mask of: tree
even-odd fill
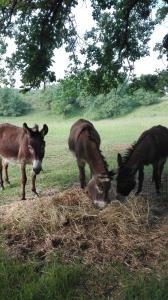
[[[14,38],[17,48],[16,52],[12,56],[12,58],[7,60],[9,67],[14,72],[17,68],[21,70],[22,80],[24,86],[39,87],[41,82],[48,80],[52,83],[55,79],[55,74],[49,70],[53,61],[52,61],[54,49],[61,47],[64,42],[71,44],[73,37],[76,33],[71,21],[71,8],[78,3],[74,0],[70,1],[56,0],[37,0],[39,1],[31,0],[12,0],[14,1],[3,0],[0,5],[1,29],[1,36],[6,36]]]
[[[147,91],[151,91],[156,92],[158,91],[158,85],[159,79],[157,74],[149,74],[145,75],[142,75],[138,78],[133,78],[132,83],[130,85],[130,90],[134,91],[141,88]]]
[[[163,93],[168,92],[168,74],[167,70],[163,70],[157,73],[159,79],[158,84],[158,90],[162,92],[161,93],[165,94]]]
[[[21,70],[23,86],[27,88],[35,87],[39,87],[41,83],[48,81],[53,82],[55,79],[55,73],[50,71],[55,48],[59,48],[65,43],[66,49],[70,54],[71,58],[75,59],[75,64],[79,64],[75,51],[77,40],[76,24],[72,10],[78,3],[78,0],[0,0],[0,38],[7,37],[14,38],[17,48],[11,59],[7,59],[8,66],[13,73],[17,69]],[[96,22],[96,26],[90,32],[86,33],[85,38],[87,45],[81,52],[86,56],[84,69],[89,70],[92,66],[96,67],[96,71],[91,73],[91,80],[99,82],[101,91],[110,89],[112,80],[114,86],[118,84],[123,77],[122,72],[126,73],[133,70],[133,66],[135,61],[148,53],[148,42],[155,25],[162,22],[166,17],[168,9],[167,4],[167,0],[130,0],[90,0],[93,10],[93,17]],[[166,35],[163,41],[162,45],[157,45],[157,49],[160,49],[161,55],[168,54],[168,35]],[[151,13],[154,8],[157,13],[154,19],[151,18]]]
[[[163,95],[168,87],[168,72],[165,70],[161,70],[163,71],[157,72],[154,74],[150,74],[142,75],[139,77],[134,77],[129,85],[129,92],[133,93],[135,91],[139,89],[143,89],[146,91],[151,91],[155,93],[160,93],[160,95]]]

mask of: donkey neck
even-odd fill
[[[126,166],[130,168],[132,168],[136,170],[140,167],[139,166],[143,164],[144,159],[144,155],[146,152],[145,145],[141,143],[139,144],[140,143],[133,145],[133,147],[130,151],[130,153],[128,153],[128,157],[126,159]]]
[[[89,156],[88,162],[90,167],[90,169],[93,175],[96,174],[102,174],[100,173],[107,174],[108,172],[108,167],[106,162],[100,150],[96,147],[90,151]]]

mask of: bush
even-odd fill
[[[133,94],[129,94],[128,90],[126,85],[125,87],[119,87],[118,90],[112,89],[108,94],[104,95],[103,94],[96,96],[90,96],[86,97],[83,95],[78,96],[78,101],[81,108],[85,109],[86,114],[90,117],[96,119],[102,119],[106,118],[119,116],[124,115],[130,112],[137,107],[147,105],[155,104],[160,102],[160,98],[156,93],[147,91],[140,89],[136,90]]]
[[[31,108],[30,104],[24,102],[22,97],[17,90],[16,90],[9,88],[0,88],[0,116],[18,116],[26,114]]]
[[[92,95],[88,95],[85,86],[82,86],[81,80],[72,76],[66,78],[62,80],[58,83],[49,87],[44,91],[40,90],[40,91],[31,92],[27,98],[27,102],[31,102],[33,107],[36,109],[52,110],[57,114],[62,114],[66,116],[71,116],[75,114],[80,114],[84,112],[87,117],[94,119],[101,119],[125,115],[125,114],[129,113],[134,109],[140,106],[149,105],[159,103],[160,99],[159,95],[156,93],[151,91],[147,91],[142,88],[132,91],[127,83],[121,85],[114,89],[114,88],[107,94]],[[8,113],[13,108],[13,104],[10,103],[11,107],[7,109]],[[15,101],[15,106],[18,107],[17,101]],[[23,108],[20,104],[18,108]],[[0,111],[4,111],[1,108]],[[14,114],[13,110],[11,114]]]
[[[62,114],[66,115],[73,112],[75,110],[79,108],[79,103],[78,105],[77,98],[79,94],[78,85],[78,84],[76,80],[72,78],[67,78],[65,79],[60,81],[55,87],[54,92],[55,92],[51,106],[52,110],[59,114],[61,113]]]
[[[145,91],[145,90],[141,88],[141,89],[136,90],[133,94],[133,96],[138,107],[139,106],[143,106],[155,104],[160,102],[160,98],[158,94],[153,92],[147,91]]]

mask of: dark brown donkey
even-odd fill
[[[91,173],[92,177],[87,186],[88,195],[92,199],[94,203],[97,207],[102,208],[110,201],[110,197],[112,193],[112,189],[111,182],[113,173],[109,172],[107,164],[100,150],[100,137],[98,133],[91,122],[80,118],[77,122],[75,122],[71,128],[68,142],[70,150],[76,155],[78,168],[79,168],[79,175],[81,188],[84,188],[86,186],[85,173],[85,163],[87,162],[90,168]]]
[[[163,126],[159,125],[151,128],[142,133],[137,142],[127,151],[127,152],[123,159],[119,153],[118,156],[118,166],[119,166],[117,178],[117,198],[122,200],[122,196],[127,196],[134,188],[136,184],[135,176],[138,170],[139,173],[138,180],[138,184],[137,195],[142,191],[142,187],[144,178],[144,165],[152,164],[153,168],[153,176],[152,178],[155,183],[156,191],[158,195],[160,193],[161,177],[165,162],[168,155],[168,129]]]
[[[32,185],[32,191],[37,194],[35,185],[36,175],[39,174],[42,168],[42,161],[44,156],[45,150],[45,144],[44,137],[48,132],[48,127],[45,123],[41,131],[40,132],[37,125],[33,128],[29,128],[26,123],[23,124],[23,128],[12,125],[7,123],[0,125],[0,186],[4,189],[2,172],[4,167],[5,175],[5,179],[9,184],[8,171],[8,163],[12,161],[17,162],[21,165],[21,172],[22,194],[22,200],[26,199],[25,198],[25,186],[27,181],[26,172],[26,164],[33,164]]]

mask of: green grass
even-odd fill
[[[156,275],[146,276],[143,274],[139,274],[134,276],[136,277],[134,278],[128,278],[126,282],[125,278],[123,281],[124,287],[123,287],[120,295],[118,298],[122,300],[135,300],[133,299],[140,300],[167,300],[168,298],[168,277],[159,278],[158,279]]]
[[[104,273],[94,269],[94,266],[87,268],[78,263],[69,265],[61,265],[57,257],[52,257],[50,261],[44,264],[38,260],[21,262],[13,258],[9,258],[1,249],[0,254],[0,299],[3,300],[58,300],[74,300],[103,299],[110,300],[114,299],[123,300],[168,300],[168,277],[158,278],[156,274],[150,275],[145,275],[141,273],[130,273],[125,266],[118,264],[109,266]]]
[[[16,259],[12,259],[8,257],[2,250],[0,253],[0,300],[36,300],[40,299],[47,300],[55,299],[64,300],[83,299],[82,291],[80,289],[81,280],[85,275],[82,266],[78,265],[64,265],[64,266],[59,263],[57,258],[53,258],[50,262],[46,263],[45,266],[41,265],[40,262],[34,261],[20,262]]]
[[[42,126],[46,122],[49,127],[49,132],[46,138],[46,152],[43,164],[44,171],[37,177],[37,190],[42,191],[47,188],[57,188],[62,189],[71,186],[74,182],[78,182],[78,171],[74,156],[69,152],[67,143],[70,127],[77,118],[77,117],[69,119],[54,115],[47,112],[41,111],[22,117],[0,118],[0,122],[7,122],[21,126],[25,121],[29,126],[33,126],[36,123]],[[168,126],[168,102],[165,101],[156,105],[140,108],[125,117],[98,121],[93,121],[94,124],[101,136],[101,147],[111,169],[117,167],[117,151],[118,153],[117,144],[128,144],[134,142],[143,131],[154,125],[160,124]],[[4,204],[19,199],[20,195],[20,172],[19,167],[15,165],[10,165],[9,172],[12,187],[6,186],[6,188],[1,194],[0,204]],[[28,179],[27,190],[27,196],[31,198],[31,189],[30,185],[31,181],[31,168],[29,165],[27,168]]]

